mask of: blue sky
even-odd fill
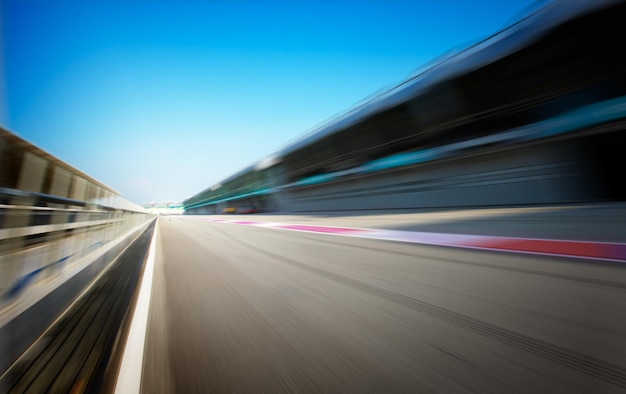
[[[139,204],[155,201],[182,201],[278,149],[373,94],[397,84],[447,52],[462,49],[504,28],[537,2],[529,0],[319,1],[268,1],[30,0],[2,0],[2,23],[0,61],[0,124],[26,139],[121,192],[128,199]]]

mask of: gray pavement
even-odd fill
[[[281,392],[326,393],[401,392],[412,393],[555,393],[624,392],[626,388],[626,319],[623,314],[626,291],[626,267],[617,264],[435,247],[208,222],[194,217],[161,217],[141,389],[145,393],[276,393]],[[433,213],[420,221],[401,216],[303,217],[260,215],[246,219],[381,228],[408,228],[482,217],[476,211],[459,214],[448,216]]]

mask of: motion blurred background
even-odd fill
[[[626,386],[626,321],[621,314],[626,286],[626,187],[622,178],[625,163],[626,65],[618,48],[625,29],[626,4],[622,1],[331,2],[271,2],[67,1],[3,0],[0,12],[0,392],[447,392],[622,392]]]

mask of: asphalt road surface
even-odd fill
[[[160,217],[156,256],[141,387],[144,393],[594,393],[626,392],[626,268],[623,264],[450,248],[211,222],[194,217]]]

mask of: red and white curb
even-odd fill
[[[394,241],[431,245],[496,251],[589,259],[620,262],[626,262],[626,243],[619,243],[542,239],[469,235],[374,229],[295,224],[273,223],[238,220],[212,219],[203,219],[212,222],[271,228],[275,229],[357,237],[363,238]]]

